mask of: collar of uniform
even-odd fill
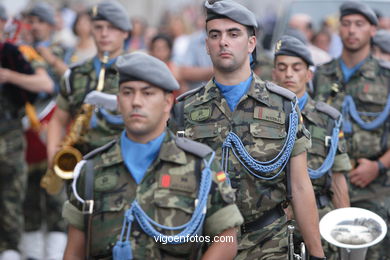
[[[101,155],[101,159],[97,162],[95,167],[98,168],[102,167],[106,167],[123,162],[123,158],[121,152],[120,147],[119,136],[114,146],[111,148],[106,152]]]
[[[323,125],[327,123],[322,120],[324,120],[323,117],[319,116],[318,114],[323,112],[318,112],[320,111],[316,110],[316,101],[315,101],[309,96],[305,107],[301,112],[303,117],[316,125]]]
[[[253,79],[250,87],[247,93],[247,95],[268,106],[270,106],[269,101],[269,93],[266,87],[265,82],[260,79],[257,75],[253,73]]]
[[[162,160],[179,164],[183,165],[187,163],[187,160],[186,155],[184,151],[178,148],[175,142],[175,137],[173,133],[169,130],[167,128],[166,132],[166,136],[163,143],[158,156],[159,159]]]
[[[193,103],[194,106],[199,105],[207,102],[219,96],[221,96],[221,94],[218,88],[214,82],[214,78],[207,83],[205,87],[200,90],[196,95],[196,99]]]
[[[302,116],[310,121],[315,122],[314,118],[315,108],[315,102],[309,95],[308,98],[307,102],[304,108],[301,112]]]
[[[336,74],[337,78],[340,79],[342,78],[342,73],[341,69],[340,62],[341,57],[334,59],[328,63],[325,64],[321,66],[323,74],[328,75]]]

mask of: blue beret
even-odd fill
[[[381,50],[389,54],[390,54],[390,32],[386,30],[378,30],[375,36],[373,37],[373,41],[374,45],[378,46]]]
[[[28,15],[32,16],[36,16],[41,20],[51,25],[55,25],[55,12],[54,8],[50,5],[44,2],[38,2],[38,3],[34,5],[28,13]]]
[[[109,22],[116,27],[123,31],[127,32],[132,30],[132,26],[130,21],[129,16],[124,7],[116,1],[112,0],[110,1],[106,1],[102,2],[95,6],[93,6],[90,12],[92,20],[105,20]]]
[[[227,18],[237,22],[243,25],[258,28],[258,24],[255,16],[252,12],[242,5],[238,3],[231,0],[224,0],[222,1],[217,1],[211,4],[207,1],[205,1],[205,8],[207,9],[207,13],[206,22],[210,20],[221,18]]]
[[[160,60],[147,54],[140,52],[134,52],[132,53],[123,55],[118,57],[115,65],[119,73],[119,83],[130,81],[144,81],[149,83],[166,91],[171,91],[179,89],[179,85],[177,81],[174,77],[166,64]]]
[[[2,6],[4,5],[0,3],[0,19],[2,20],[6,20],[8,19],[6,10],[4,6]]]
[[[371,8],[367,5],[365,3],[354,1],[348,1],[343,3],[340,7],[340,19],[346,15],[357,14],[363,15],[372,25],[376,25],[378,24],[378,20],[376,15],[372,8]]]
[[[296,38],[288,35],[283,35],[280,39],[276,44],[275,51],[275,57],[281,55],[291,56],[298,57],[305,61],[308,65],[314,65],[311,55],[307,47],[303,42]]]

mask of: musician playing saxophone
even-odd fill
[[[131,25],[128,15],[120,4],[113,1],[101,3],[91,9],[90,13],[92,21],[92,34],[97,47],[97,56],[89,60],[82,64],[71,67],[65,74],[61,83],[61,87],[60,92],[56,101],[57,108],[49,124],[48,141],[48,145],[47,152],[49,160],[49,166],[53,166],[53,157],[61,148],[63,144],[63,139],[67,125],[71,120],[76,118],[89,94],[98,91],[100,81],[105,84],[101,87],[101,92],[108,94],[116,94],[118,90],[118,82],[119,78],[117,72],[112,66],[118,56],[123,52],[124,42],[131,30]],[[78,141],[77,148],[83,155],[97,147],[101,146],[119,133],[123,128],[123,123],[120,116],[106,108],[96,106],[88,123],[87,131],[82,135]],[[108,61],[102,62],[104,53],[109,53]]]

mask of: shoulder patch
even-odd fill
[[[282,96],[290,100],[293,100],[296,96],[293,92],[289,90],[279,86],[269,81],[266,81],[266,86],[269,91],[273,92]]]
[[[199,87],[188,91],[182,94],[176,98],[177,103],[178,102],[182,101],[186,98],[191,96],[198,92],[199,90],[205,87],[205,85],[203,85]]]
[[[316,110],[317,110],[326,114],[330,116],[332,119],[337,120],[340,116],[340,112],[336,109],[329,105],[323,102],[319,101],[318,101],[315,106]]]
[[[115,139],[102,146],[95,149],[87,154],[83,157],[83,160],[87,160],[91,159],[98,154],[107,150],[113,146],[117,141],[117,139]]]
[[[195,155],[201,158],[203,158],[212,152],[214,151],[208,146],[204,144],[188,139],[189,138],[176,137],[175,140],[176,145],[181,149],[185,151]]]

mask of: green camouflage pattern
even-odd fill
[[[168,131],[157,158],[148,169],[141,183],[137,185],[123,162],[119,142],[94,157],[94,189],[95,207],[92,219],[91,232],[91,256],[100,256],[100,259],[112,259],[111,250],[120,235],[125,210],[129,208],[131,202],[136,198],[140,205],[147,214],[160,224],[171,226],[181,225],[189,221],[194,210],[194,205],[198,190],[200,178],[199,173],[194,173],[196,157],[180,149],[175,143],[173,133]],[[215,236],[227,229],[238,226],[242,223],[243,219],[234,203],[235,199],[234,193],[229,184],[228,179],[219,181],[216,177],[216,173],[220,171],[220,167],[215,160],[212,165],[213,177],[213,182],[208,200],[206,217],[203,228],[203,235]],[[147,236],[134,221],[130,238],[134,259],[189,259],[192,250],[197,244],[190,243],[175,245],[165,245],[155,242],[154,238]],[[69,202],[65,204],[63,214],[70,224],[83,230],[83,221],[80,204],[72,194]],[[83,198],[84,190],[84,169],[82,169],[81,176],[78,182],[78,192]],[[162,176],[171,176],[169,185],[163,184]],[[171,235],[179,233],[174,231],[167,231],[166,234]]]
[[[340,66],[339,58],[317,68],[314,80],[315,98],[325,102],[340,110],[345,95],[351,95],[359,111],[364,112],[382,112],[386,103],[387,98],[390,92],[390,69],[377,60],[370,56],[361,67],[350,79],[347,83],[343,83],[343,75]],[[360,188],[352,184],[349,184],[351,204],[353,206],[361,206],[378,214],[387,222],[390,229],[390,215],[387,213],[389,208],[382,208],[387,204],[390,199],[390,170],[386,175],[382,175],[377,178],[365,188]],[[363,130],[352,120],[353,134],[345,134],[348,155],[352,160],[352,167],[358,158],[365,158],[375,160],[383,154],[381,146],[381,140],[384,133],[384,127],[380,127],[371,131]],[[389,256],[390,238],[390,234],[376,247],[371,247],[368,251],[368,257],[381,246],[383,254]],[[339,90],[335,97],[331,97],[331,88]],[[372,120],[372,118],[361,116],[364,121]],[[387,150],[390,146],[390,138],[387,138]],[[373,256],[367,259],[381,259]]]
[[[326,137],[331,136],[334,125],[334,119],[328,115],[316,109],[316,103],[312,98],[308,97],[308,100],[304,108],[301,112],[305,126],[311,134],[312,145],[307,154],[308,167],[312,169],[318,169],[323,163],[329,151],[329,146],[326,145]],[[346,144],[343,135],[339,136],[338,148],[331,171],[334,173],[347,174],[352,167],[347,153],[346,152]],[[332,197],[331,184],[331,176],[326,174],[318,179],[311,179],[314,191],[316,195],[328,195],[330,199]],[[322,239],[323,250],[328,260],[338,260],[339,258],[337,247],[331,245]],[[331,200],[328,205],[320,207],[318,204],[319,220],[326,214],[335,208]],[[294,242],[298,248],[303,239],[296,225],[294,236]]]
[[[254,75],[249,91],[240,100],[233,114],[212,79],[205,87],[186,97],[184,106],[185,136],[208,145],[216,151],[216,158],[221,159],[222,145],[227,135],[232,131],[239,136],[250,155],[260,161],[268,161],[274,158],[282,148],[287,136],[286,129],[286,114],[283,107],[285,98],[267,89],[264,81]],[[265,212],[274,208],[286,200],[286,176],[283,171],[276,179],[266,181],[256,178],[249,173],[230,152],[227,171],[233,187],[236,191],[237,205],[246,223],[252,222],[262,216]],[[258,231],[244,234],[239,236],[239,253],[236,259],[252,259],[251,254],[258,251],[262,255],[261,259],[286,259],[287,247],[272,248],[275,244],[284,243],[278,239],[286,236],[286,228],[279,237],[282,220],[277,221]],[[300,120],[298,127],[296,142],[292,152],[292,157],[306,151],[310,145],[310,135]],[[263,243],[272,247],[262,247]],[[276,241],[269,242],[270,237]],[[278,258],[268,258],[274,256]]]
[[[57,103],[58,107],[65,111],[69,112],[72,116],[76,116],[79,112],[85,98],[89,92],[96,89],[98,81],[92,58],[84,63],[71,68],[71,73],[69,77],[64,77],[61,82],[61,89],[57,99]],[[121,132],[124,127],[123,125],[114,125],[109,123],[97,112],[97,126],[91,129],[83,136],[81,138],[80,144],[77,146],[83,154],[85,154],[94,149],[103,145],[113,139]],[[117,95],[119,88],[119,75],[113,67],[106,68],[104,86],[103,91],[104,93]]]
[[[44,162],[29,165],[28,170],[28,186],[26,190],[26,196],[23,207],[24,212],[25,224],[24,229],[26,232],[37,231],[41,229],[44,222],[48,232],[52,232],[56,231],[61,232],[66,232],[66,225],[64,220],[61,215],[62,207],[66,199],[66,195],[64,191],[56,195],[49,195],[45,190],[40,187],[40,181],[47,169],[47,164],[45,160]]]
[[[23,223],[24,223],[22,206],[24,201],[27,182],[27,167],[24,156],[25,156],[25,147],[26,145],[23,132],[21,125],[20,128],[0,134],[0,219],[0,253],[5,250],[9,249],[18,250],[18,246],[23,230]],[[9,122],[1,122],[0,124],[6,124]]]

